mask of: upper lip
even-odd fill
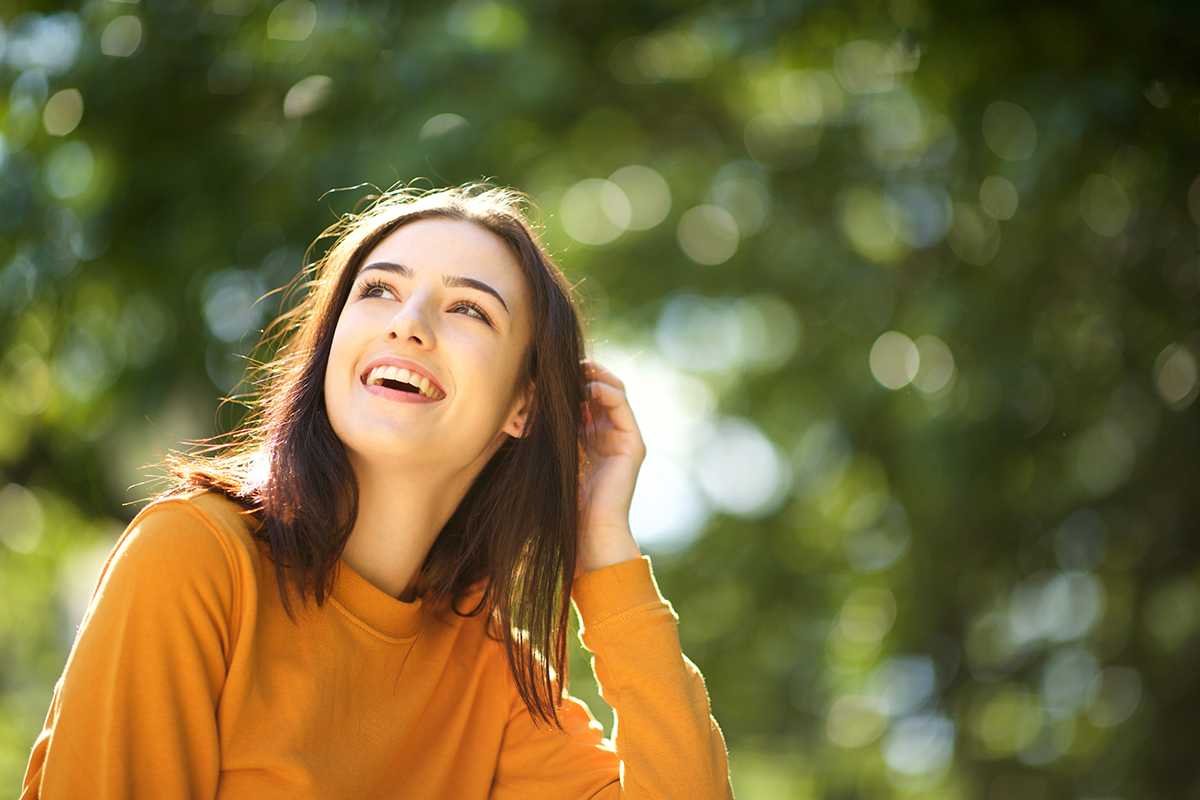
[[[428,380],[432,386],[437,388],[443,396],[447,394],[442,386],[427,368],[411,360],[397,357],[380,357],[369,362],[360,373],[359,380],[365,384],[372,370],[385,366],[393,366],[410,371]]]

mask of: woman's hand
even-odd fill
[[[632,535],[629,522],[629,510],[638,472],[646,453],[644,443],[625,393],[622,381],[606,368],[591,360],[584,360],[587,379],[585,419],[586,466],[581,501],[580,542],[576,575],[639,557],[641,553]]]

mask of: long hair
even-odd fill
[[[324,378],[335,328],[362,261],[375,246],[399,227],[422,219],[445,218],[473,222],[505,241],[522,269],[532,317],[532,335],[521,365],[520,384],[534,387],[523,437],[507,439],[483,468],[432,546],[418,578],[418,592],[434,601],[431,608],[447,598],[455,611],[470,592],[484,586],[483,598],[468,613],[489,613],[489,632],[503,644],[517,689],[535,718],[557,726],[565,676],[570,594],[577,550],[584,388],[582,331],[566,279],[537,239],[526,216],[527,198],[510,190],[475,185],[435,191],[396,190],[385,194],[360,214],[347,214],[322,235],[336,239],[328,251],[305,272],[307,291],[301,303],[281,318],[277,334],[283,343],[260,375],[257,411],[222,453],[172,457],[169,464],[178,488],[218,489],[251,510],[262,523],[254,535],[268,543],[284,605],[290,610],[288,587],[321,606],[329,594],[341,554],[357,515],[358,489],[347,453],[332,429],[325,407]]]

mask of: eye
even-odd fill
[[[461,314],[479,319],[489,325],[493,324],[491,318],[483,308],[472,302],[463,300],[455,303],[450,309],[451,313]]]
[[[363,284],[359,291],[359,298],[384,298],[395,295],[391,287],[379,280],[369,280]]]

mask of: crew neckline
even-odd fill
[[[384,638],[399,640],[408,640],[414,637],[425,622],[426,612],[424,600],[419,596],[411,602],[404,602],[386,593],[365,579],[344,561],[339,560],[330,598],[346,613]]]

